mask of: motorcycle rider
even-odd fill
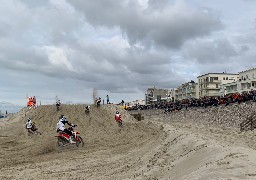
[[[33,119],[29,118],[27,120],[26,127],[27,131],[28,129],[28,133],[33,133],[32,128],[33,123],[32,125],[32,120]]]
[[[74,137],[72,131],[69,131],[71,130],[65,128],[65,124],[67,124],[72,127],[75,127],[76,125],[69,123],[67,119],[64,115],[61,115],[59,121],[57,122],[56,131],[59,132],[60,132],[60,131],[65,133],[69,135],[69,139],[70,143],[76,143],[72,138]]]
[[[88,104],[85,109],[85,112],[89,114],[90,112],[90,106]]]
[[[116,122],[118,122],[122,121],[121,118],[121,114],[117,111],[116,110],[115,118]]]
[[[60,100],[57,100],[56,103],[57,110],[58,110],[61,104]]]

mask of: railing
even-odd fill
[[[256,128],[256,114],[255,112],[253,113],[249,116],[244,121],[240,123],[240,131],[253,130]]]

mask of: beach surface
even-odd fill
[[[144,113],[144,120],[138,121],[127,112],[113,105],[106,105],[99,108],[93,107],[89,116],[85,112],[85,105],[62,105],[60,111],[56,111],[56,106],[47,106],[39,106],[36,110],[24,108],[18,113],[0,122],[0,168],[1,172],[0,179],[83,179],[92,180],[105,179],[109,180],[138,179],[146,180],[167,179],[196,179],[256,179],[256,150],[255,131],[248,131],[240,132],[238,124],[245,117],[244,113],[232,123],[217,123],[211,119],[216,111],[220,117],[232,117],[234,112],[220,109],[218,111],[193,110],[164,114],[160,111],[155,115]],[[63,113],[71,122],[78,125],[78,130],[86,143],[84,147],[69,146],[62,148],[58,147],[55,128],[58,118]],[[41,136],[28,137],[24,124],[28,117],[32,118],[42,133]],[[115,110],[121,111],[124,123],[124,128],[118,127],[114,119]],[[255,108],[247,106],[246,110]],[[239,111],[245,111],[241,107]],[[201,113],[201,117],[195,113]]]

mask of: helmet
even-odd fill
[[[116,114],[119,114],[118,110],[117,112],[116,110]]]
[[[31,119],[32,118],[28,118],[27,121],[30,121]]]
[[[61,114],[60,118],[64,118],[66,116],[62,115]]]

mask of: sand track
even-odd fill
[[[109,105],[98,108],[93,108],[90,115],[85,114],[83,105],[63,105],[60,111],[56,112],[55,106],[41,106],[34,110],[29,110],[25,108],[8,120],[0,124],[1,131],[0,136],[0,171],[1,169],[0,179],[105,179],[203,179],[252,179],[256,178],[255,170],[256,162],[255,150],[246,144],[233,143],[232,138],[236,132],[230,133],[226,133],[225,138],[221,137],[226,131],[222,129],[213,129],[209,132],[205,126],[204,131],[200,132],[198,127],[187,124],[169,122],[161,122],[161,120],[146,119],[142,122],[138,122],[131,117],[127,112],[120,110],[123,115],[125,123],[125,127],[121,130],[115,122],[113,117],[117,107]],[[82,148],[77,148],[72,146],[62,149],[57,148],[55,136],[56,135],[55,128],[58,118],[62,113],[73,123],[78,125],[78,130],[85,141],[85,146]],[[43,134],[37,137],[28,137],[23,127],[27,117],[32,117]],[[211,133],[215,135],[213,139]]]

